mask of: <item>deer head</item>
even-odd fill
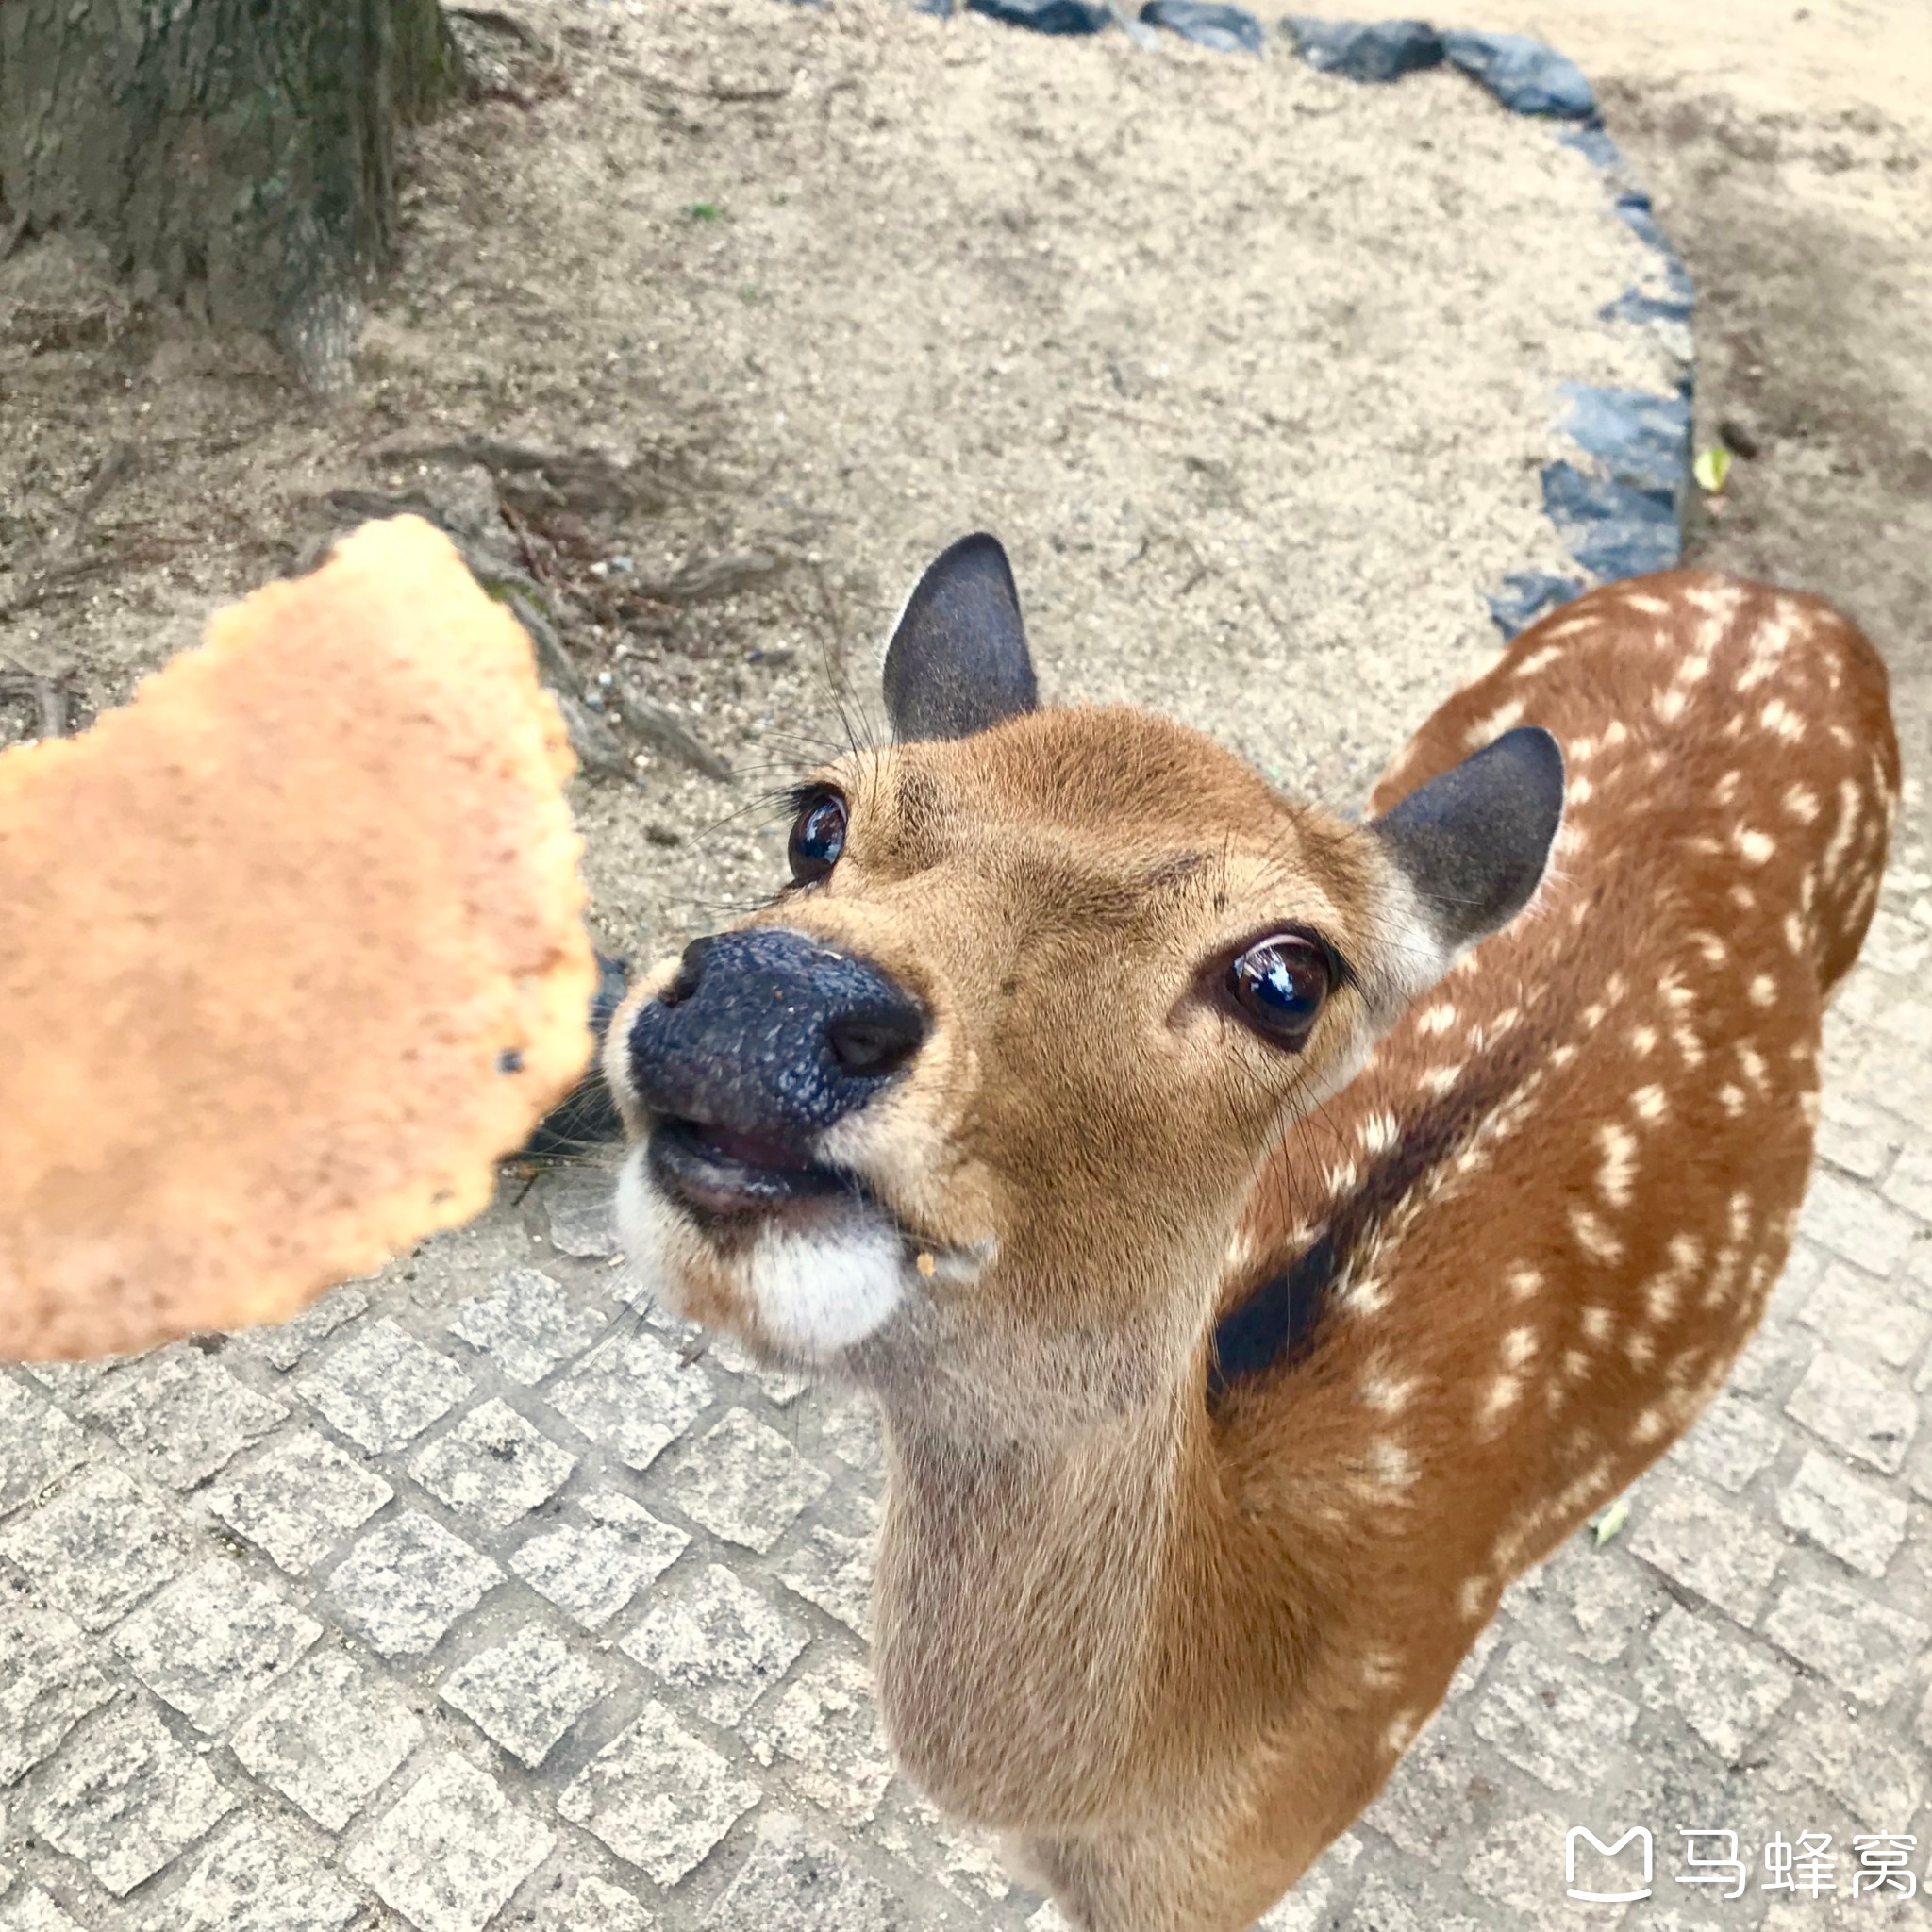
[[[977,534],[952,545],[927,570],[896,625],[883,670],[892,744],[855,751],[810,774],[796,791],[788,886],[744,926],[694,943],[642,982],[609,1031],[605,1071],[635,1137],[618,1192],[625,1242],[680,1314],[736,1333],[759,1351],[864,1382],[939,1429],[981,1441],[1063,1432],[1132,1407],[1204,1354],[1224,1253],[1258,1163],[1290,1125],[1352,1075],[1379,1034],[1474,943],[1524,908],[1537,888],[1562,809],[1563,761],[1546,731],[1513,729],[1378,819],[1357,825],[1285,798],[1207,737],[1127,708],[1041,709],[1013,579],[999,543]]]

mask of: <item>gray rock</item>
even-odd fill
[[[193,1488],[226,1464],[243,1447],[269,1432],[289,1414],[285,1406],[244,1386],[214,1359],[189,1344],[165,1348],[106,1382],[83,1404],[83,1413],[140,1457],[148,1472],[178,1491]]]
[[[114,1652],[154,1692],[205,1733],[221,1734],[322,1635],[322,1627],[229,1558],[216,1558],[177,1580],[120,1626],[113,1638]]]
[[[9,1557],[33,1581],[42,1600],[89,1630],[101,1630],[178,1574],[189,1563],[190,1541],[178,1519],[119,1469],[105,1467],[72,1475],[56,1492],[0,1534],[0,1554]]]
[[[239,1762],[328,1830],[341,1831],[373,1792],[392,1775],[424,1736],[423,1725],[392,1685],[373,1675],[341,1650],[325,1650],[302,1662],[228,1740]]]
[[[51,1754],[82,1717],[112,1697],[112,1688],[92,1662],[78,1626],[58,1611],[41,1609],[0,1585],[0,1789],[11,1785]]]
[[[500,1642],[475,1654],[449,1673],[439,1690],[442,1700],[473,1720],[488,1736],[532,1769],[541,1764],[558,1740],[604,1691],[604,1674],[574,1654],[559,1639],[538,1626],[526,1624]]]
[[[583,1497],[577,1506],[589,1522],[565,1525],[531,1538],[509,1557],[510,1569],[587,1629],[598,1629],[625,1607],[638,1590],[663,1573],[691,1541],[688,1533],[661,1523],[628,1497],[604,1492]]]
[[[343,1622],[388,1657],[409,1660],[426,1655],[459,1616],[475,1607],[503,1577],[503,1570],[422,1512],[405,1511],[362,1537],[334,1572],[328,1590],[341,1608]]]
[[[695,1442],[666,1491],[690,1517],[716,1535],[761,1553],[767,1552],[797,1517],[828,1488],[829,1476],[799,1455],[780,1433],[740,1408],[732,1408]]]
[[[161,1907],[141,1920],[141,1932],[338,1932],[362,1914],[365,1901],[335,1880],[325,1866],[296,1847],[283,1833],[256,1819],[244,1818],[217,1843],[195,1858],[186,1877]]]
[[[507,1404],[494,1397],[469,1412],[452,1429],[416,1453],[408,1465],[410,1475],[458,1514],[490,1530],[502,1530],[548,1499],[568,1478],[578,1459],[548,1440]]]
[[[212,1513],[266,1552],[280,1568],[292,1574],[303,1574],[391,1499],[394,1491],[381,1476],[312,1428],[302,1428],[275,1441],[247,1468],[228,1473],[210,1487],[206,1499]]]
[[[607,1314],[575,1305],[551,1277],[533,1268],[514,1268],[496,1279],[491,1294],[463,1303],[448,1330],[491,1357],[511,1380],[532,1386],[590,1345],[608,1324]]]
[[[788,1932],[910,1932],[919,1922],[908,1909],[833,1846],[808,1833],[797,1820],[780,1812],[761,1817],[752,1852],[732,1882],[705,1917],[704,1924],[722,1932],[770,1932],[780,1926]]]
[[[96,1881],[118,1899],[168,1865],[238,1802],[219,1784],[202,1759],[175,1740],[149,1708],[129,1702],[107,1713],[56,1760],[31,1813],[34,1830],[46,1841],[84,1865]]]
[[[735,1775],[724,1757],[683,1729],[661,1705],[647,1701],[636,1721],[599,1753],[561,1794],[557,1808],[564,1819],[582,1825],[660,1885],[675,1885],[702,1861],[758,1798],[758,1787]]]
[[[472,1391],[472,1380],[447,1357],[425,1346],[386,1317],[365,1324],[296,1386],[336,1429],[364,1450],[386,1453],[404,1446]]]
[[[494,1780],[459,1757],[440,1757],[346,1853],[348,1868],[421,1932],[479,1932],[552,1847],[556,1834],[509,1800]]]
[[[686,1573],[675,1585],[655,1595],[646,1616],[621,1640],[621,1648],[667,1687],[684,1691],[700,1714],[720,1726],[735,1726],[762,1693],[779,1681],[806,1645],[809,1633],[802,1624],[778,1612],[763,1597],[720,1564],[712,1564]]]

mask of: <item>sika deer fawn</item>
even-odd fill
[[[1817,600],[1689,572],[1602,588],[1543,621],[1427,722],[1353,825],[1288,801],[1209,740],[1130,708],[1041,710],[1005,555],[981,536],[942,555],[908,604],[884,665],[894,743],[828,764],[798,792],[790,888],[743,928],[696,942],[642,986],[610,1030],[606,1073],[637,1136],[619,1187],[626,1243],[683,1313],[870,1388],[884,1412],[889,1480],[876,1584],[874,1658],[883,1722],[901,1765],[942,1807],[1010,1836],[1012,1854],[1088,1932],[1222,1932],[1252,1922],[1375,1794],[1514,1577],[1657,1458],[1708,1402],[1758,1319],[1792,1236],[1817,1119],[1821,1012],[1874,911],[1899,777],[1883,664],[1857,631]]]

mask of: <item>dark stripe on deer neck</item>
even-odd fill
[[[1472,1063],[1449,1093],[1404,1117],[1395,1141],[1352,1189],[1332,1200],[1314,1241],[1283,1270],[1263,1281],[1221,1317],[1215,1327],[1208,1366],[1208,1397],[1216,1406],[1239,1385],[1305,1356],[1313,1346],[1321,1319],[1337,1286],[1380,1224],[1436,1170],[1458,1154],[1491,1112],[1516,1091],[1548,1041],[1523,1027],[1487,1058]]]

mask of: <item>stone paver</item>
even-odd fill
[[[606,1674],[573,1653],[561,1639],[538,1626],[523,1626],[502,1641],[474,1655],[444,1676],[440,1693],[444,1701],[472,1719],[488,1736],[534,1769],[606,1689]]]
[[[544,1207],[552,1244],[564,1255],[597,1260],[615,1255],[618,1248],[614,1219],[614,1179],[608,1172],[565,1170],[549,1177],[544,1190]]]
[[[767,1552],[797,1517],[830,1486],[829,1474],[805,1459],[777,1430],[735,1407],[697,1440],[669,1492],[690,1517],[716,1535],[761,1553]]]
[[[1774,1457],[1786,1436],[1785,1428],[1740,1394],[1732,1392],[1722,1395],[1672,1451],[1672,1459],[1679,1467],[1734,1494],[1745,1489],[1756,1474]]]
[[[297,1318],[285,1324],[246,1332],[234,1337],[231,1345],[243,1355],[256,1355],[279,1371],[290,1371],[341,1326],[364,1313],[370,1306],[370,1295],[361,1287],[347,1284],[326,1294]]]
[[[466,1396],[473,1387],[471,1379],[447,1357],[425,1346],[385,1316],[359,1329],[314,1370],[299,1379],[295,1387],[341,1435],[371,1453],[403,1447]]]
[[[460,1757],[438,1758],[346,1853],[347,1867],[422,1932],[478,1932],[551,1849],[556,1833],[508,1798],[496,1781]]]
[[[45,1890],[35,1885],[26,1883],[0,1900],[0,1932],[86,1932]]]
[[[1844,1585],[1799,1579],[1789,1584],[1762,1621],[1763,1633],[1799,1660],[1821,1673],[1842,1690],[1869,1705],[1881,1705],[1901,1686],[1913,1663],[1932,1641],[1932,1624],[1887,1607]]]
[[[1475,1733],[1496,1746],[1506,1757],[1550,1788],[1579,1795],[1601,1786],[1619,1745],[1627,1739],[1639,1714],[1637,1706],[1607,1689],[1594,1676],[1564,1663],[1544,1660],[1527,1643],[1511,1646],[1488,1676],[1474,1714]]]
[[[758,1785],[734,1774],[726,1759],[681,1727],[662,1705],[650,1701],[631,1725],[606,1746],[564,1790],[557,1807],[563,1818],[589,1828],[613,1851],[663,1886],[674,1885],[703,1859],[759,1796]]]
[[[209,1509],[291,1574],[303,1574],[394,1496],[393,1489],[384,1478],[314,1429],[302,1428],[275,1441],[244,1470],[232,1470],[209,1487],[205,1499]]]
[[[1792,1672],[1774,1659],[1673,1603],[1649,1635],[1647,1650],[1662,1668],[1663,1677],[1656,1686],[1657,1702],[1677,1707],[1698,1736],[1730,1764],[1740,1760],[1752,1742],[1790,1698],[1797,1681]]]
[[[463,1519],[489,1530],[503,1530],[547,1500],[567,1480],[578,1458],[557,1446],[500,1399],[491,1398],[469,1412],[450,1430],[416,1453],[408,1463],[409,1475]]]
[[[865,1669],[847,1656],[828,1655],[800,1675],[745,1724],[745,1735],[759,1764],[785,1764],[792,1769],[791,1786],[853,1827],[871,1820],[893,1774],[879,1734]]]
[[[228,1740],[237,1758],[253,1774],[330,1831],[341,1830],[368,1798],[399,1768],[425,1735],[423,1724],[391,1685],[339,1649],[316,1654],[298,1666]]]
[[[1789,1527],[1804,1534],[1854,1569],[1874,1579],[1882,1577],[1905,1540],[1909,1511],[1906,1501],[1850,1473],[1821,1452],[1807,1449],[1791,1481],[1778,1495],[1779,1517]]]
[[[109,1699],[113,1687],[94,1663],[80,1627],[60,1612],[38,1607],[21,1594],[0,1589],[0,1790],[12,1784],[57,1748],[79,1719]]]
[[[136,1455],[151,1475],[174,1488],[190,1491],[224,1466],[242,1448],[272,1430],[289,1412],[283,1404],[248,1388],[213,1358],[192,1344],[181,1344],[142,1360],[103,1383],[79,1410]]]
[[[160,1908],[141,1918],[141,1932],[339,1932],[363,1914],[364,1899],[335,1877],[325,1864],[302,1851],[278,1830],[255,1819],[243,1819],[216,1843],[192,1859],[186,1879]]]
[[[659,1521],[621,1492],[602,1492],[581,1496],[576,1504],[585,1520],[528,1538],[508,1559],[515,1573],[587,1629],[599,1629],[629,1603],[637,1591],[663,1573],[690,1543],[690,1534]]]
[[[1785,1407],[1791,1416],[1833,1446],[1888,1474],[1897,1474],[1917,1430],[1917,1407],[1907,1389],[1853,1360],[1825,1348],[1814,1357]]]
[[[504,1578],[501,1568],[423,1512],[406,1511],[365,1534],[335,1570],[328,1586],[345,1624],[391,1658],[415,1658],[430,1651],[450,1626]]]
[[[565,1419],[635,1470],[646,1469],[712,1401],[716,1390],[700,1366],[682,1361],[675,1348],[646,1329],[628,1326],[599,1342],[551,1391],[553,1405]]]
[[[203,1732],[220,1734],[321,1636],[323,1625],[287,1602],[274,1588],[247,1574],[234,1562],[217,1558],[172,1584],[119,1627],[112,1640],[114,1653],[158,1695]]]
[[[31,1500],[56,1479],[87,1458],[84,1434],[64,1412],[25,1383],[0,1373],[0,1518]]]
[[[35,1833],[79,1863],[112,1895],[121,1898],[188,1848],[237,1803],[195,1753],[176,1740],[150,1708],[125,1704],[103,1714],[63,1750],[42,1785],[30,1814]]]
[[[780,1812],[764,1817],[748,1858],[703,1923],[723,1932],[767,1932],[781,1925],[801,1932],[911,1932],[917,1922],[834,1845],[811,1835],[800,1821]]]
[[[1926,1787],[1924,1755],[1889,1737],[1877,1734],[1836,1701],[1819,1699],[1805,1711],[1803,1724],[1781,1725],[1769,1775],[1774,1786],[1792,1790],[1810,1783],[1838,1798],[1855,1819],[1869,1821],[1874,1830],[1895,1831],[1916,1816]]]
[[[1918,1357],[1932,1334],[1932,1314],[1914,1306],[1896,1291],[1876,1287],[1841,1266],[1831,1266],[1801,1310],[1800,1319],[1827,1338],[1835,1347],[1855,1353],[1866,1348],[1892,1369],[1905,1369]]]
[[[573,1302],[551,1277],[533,1268],[508,1270],[489,1294],[465,1302],[448,1324],[448,1330],[491,1357],[504,1373],[520,1385],[534,1385],[588,1346],[609,1322],[608,1312],[585,1308]]]
[[[31,1512],[15,1519],[0,1536],[0,1554],[20,1567],[42,1600],[91,1630],[100,1630],[171,1580],[191,1561],[192,1541],[176,1517],[121,1469],[105,1467],[78,1472]]]
[[[784,1615],[722,1564],[687,1572],[680,1583],[658,1594],[647,1615],[622,1639],[622,1648],[662,1684],[686,1690],[692,1707],[714,1724],[734,1726],[761,1694],[779,1680],[808,1641],[808,1631],[798,1620]]]
[[[1769,1529],[1759,1525],[1743,1507],[1724,1500],[1688,1477],[1657,1491],[1645,1506],[1629,1541],[1632,1550],[1679,1585],[1699,1593],[1740,1623],[1752,1624],[1782,1556],[1782,1541]]]

